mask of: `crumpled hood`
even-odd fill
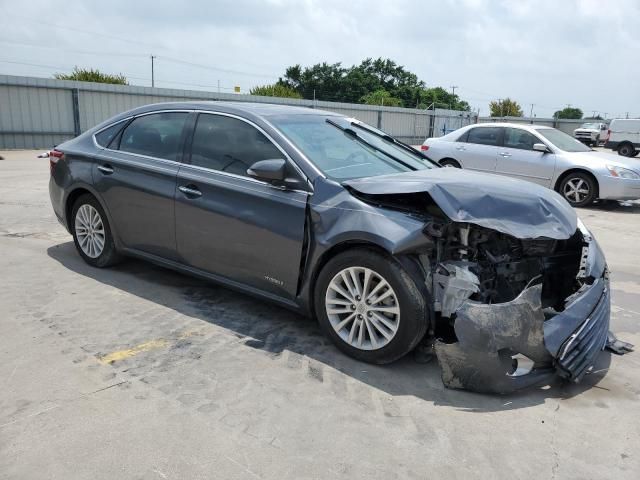
[[[467,222],[498,231],[522,239],[530,239],[543,237],[561,240],[569,238],[575,233],[577,226],[577,215],[571,206],[556,192],[536,184],[502,176],[452,168],[436,168],[425,170],[357,179],[342,182],[343,184],[365,195],[385,195],[418,193],[423,192],[430,195],[433,200],[450,219],[456,222]]]

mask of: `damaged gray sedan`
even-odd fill
[[[419,346],[434,346],[446,387],[503,393],[546,382],[556,375],[577,382],[591,369],[599,352],[608,346],[620,352],[632,348],[609,334],[610,298],[606,263],[600,247],[564,199],[544,187],[513,179],[440,167],[423,154],[372,127],[337,114],[310,109],[258,104],[207,102],[150,105],[120,114],[50,152],[50,194],[56,216],[73,236],[79,255],[90,265],[106,268],[126,256],[135,256],[253,294],[317,318],[325,333],[342,351],[357,359],[380,364],[394,361]]]

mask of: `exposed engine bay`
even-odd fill
[[[433,287],[436,310],[440,310],[443,316],[451,317],[462,303],[452,302],[452,297],[464,301],[468,299],[485,304],[502,303],[512,301],[536,278],[543,285],[542,296],[543,308],[550,307],[562,310],[564,299],[579,288],[578,274],[583,244],[579,230],[570,239],[561,241],[550,239],[520,240],[505,234],[472,225],[450,224],[444,231],[438,230],[437,224],[429,223],[426,230],[433,236],[438,235]]]
[[[590,250],[597,247],[586,230],[580,228],[567,240],[545,239],[518,239],[506,234],[469,224],[429,222],[424,229],[435,240],[435,248],[428,270],[427,283],[433,297],[435,350],[443,370],[443,381],[448,387],[498,393],[505,393],[546,380],[550,374],[557,373],[570,380],[579,381],[590,369],[593,356],[608,344],[608,313],[609,305],[607,272],[603,261],[598,263]],[[593,287],[595,282],[603,286],[600,304],[601,322],[590,329],[590,334],[575,356],[573,364],[567,366],[564,358],[555,358],[560,348],[548,348],[555,342],[545,340],[545,326],[555,324],[552,320],[562,314],[575,296]]]

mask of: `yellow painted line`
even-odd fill
[[[132,357],[140,353],[152,350],[166,347],[168,343],[165,339],[156,339],[138,345],[132,348],[116,351],[103,356],[98,359],[102,364],[108,364],[128,358]]]
[[[140,353],[167,347],[171,343],[165,339],[155,339],[140,344],[131,348],[117,351],[104,355],[98,358],[99,362],[103,364],[109,364],[129,358],[139,354]],[[178,341],[197,335],[201,335],[201,332],[194,330],[184,332],[177,336]]]

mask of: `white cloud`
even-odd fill
[[[367,57],[390,57],[418,75],[429,85],[460,86],[458,93],[486,113],[489,99],[510,96],[524,104],[535,103],[538,116],[548,115],[569,102],[586,110],[619,114],[627,111],[640,115],[640,91],[637,87],[640,52],[640,4],[636,1],[569,0],[495,1],[476,0],[420,1],[271,0],[267,1],[235,0],[178,2],[115,0],[107,2],[85,2],[65,0],[38,0],[18,3],[0,0],[0,59],[48,67],[0,63],[0,73],[46,76],[77,64],[127,74],[135,84],[149,84],[151,53],[158,56],[156,70],[158,86],[190,88],[176,83],[217,86],[218,79],[226,89],[239,84],[245,91],[254,84],[267,83],[282,75],[287,66],[298,63],[308,65],[323,61],[352,65]],[[221,70],[209,70],[176,63],[170,58],[207,65]],[[256,73],[263,77],[230,72]]]

